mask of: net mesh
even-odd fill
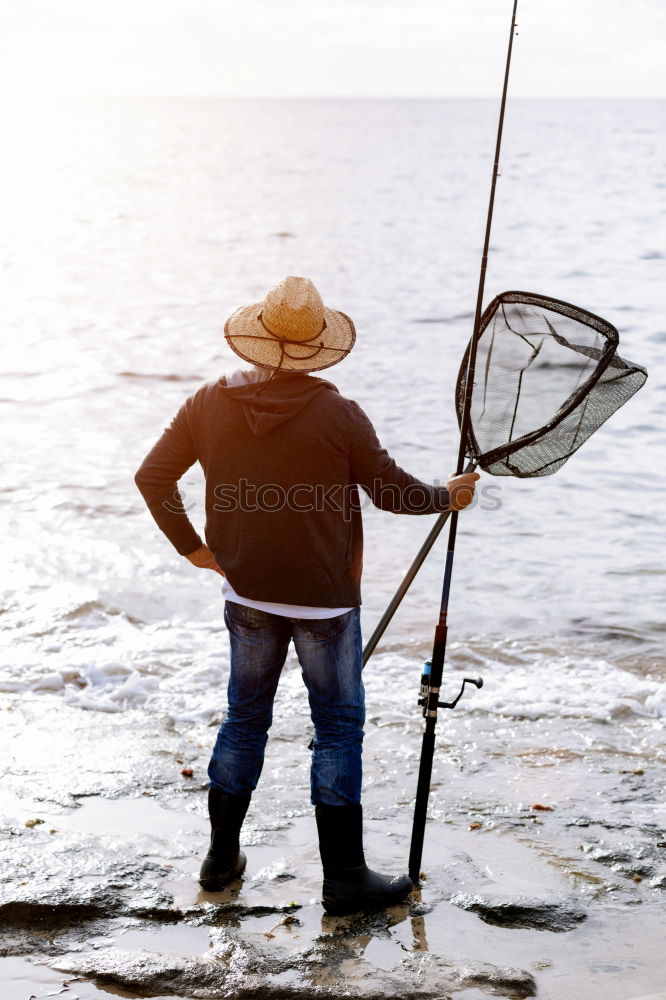
[[[643,385],[648,375],[644,367],[625,361],[617,353],[618,331],[601,318],[562,301],[530,293],[510,291],[496,297],[481,317],[471,404],[471,419],[465,453],[490,474],[525,478],[549,475],[557,471],[588,437]],[[462,420],[470,343],[465,353],[457,381],[456,404],[459,424]]]

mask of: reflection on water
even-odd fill
[[[224,319],[238,304],[258,297],[283,273],[308,273],[320,284],[326,299],[353,315],[360,334],[353,355],[327,375],[368,410],[385,444],[408,469],[431,480],[446,478],[455,454],[454,380],[470,325],[487,180],[488,139],[496,111],[492,103],[447,101],[269,102],[107,100],[29,107],[9,118],[1,185],[5,237],[2,249],[7,371],[0,379],[5,422],[3,511],[7,537],[2,604],[10,645],[7,684],[41,681],[55,688],[64,670],[99,676],[121,661],[139,673],[118,701],[106,687],[102,700],[109,710],[150,697],[141,678],[153,670],[165,677],[186,659],[210,662],[210,626],[220,621],[220,597],[213,581],[196,574],[156,533],[131,480],[140,459],[189,391],[237,364],[221,337]],[[648,386],[551,479],[536,482],[494,481],[496,503],[464,516],[450,614],[451,638],[493,662],[503,646],[532,658],[540,642],[547,648],[540,671],[557,658],[598,663],[596,684],[601,687],[607,663],[649,678],[662,668],[662,472],[652,459],[663,447],[664,378],[649,343],[658,324],[656,302],[663,280],[659,207],[665,195],[658,101],[557,102],[515,101],[507,127],[504,176],[499,193],[487,291],[521,286],[573,301],[618,325],[626,354],[652,369]],[[368,635],[431,524],[429,518],[398,518],[367,509],[364,623]],[[440,587],[443,544],[440,540],[380,646],[417,662],[429,651]],[[202,526],[201,477],[193,468],[185,485],[195,522]],[[537,671],[520,679],[536,697]]]
[[[426,935],[425,920],[423,916],[415,916],[411,918],[411,926],[413,938],[412,947],[414,951],[428,951],[428,944]]]

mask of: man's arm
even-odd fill
[[[178,480],[198,460],[188,421],[189,400],[187,400],[143,461],[135,476],[135,482],[158,526],[182,556],[193,554],[204,544],[190,521],[178,489]]]
[[[452,508],[458,510],[464,509],[473,499],[475,482],[479,477],[477,473],[470,473],[449,479],[450,494],[445,487],[426,484],[399,467],[382,446],[368,417],[356,403],[352,403],[350,436],[351,479],[362,487],[377,507],[395,513],[422,514],[438,513]]]

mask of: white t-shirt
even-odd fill
[[[225,599],[239,604],[275,615],[303,619],[322,619],[336,617],[351,611],[352,607],[334,608],[329,608],[258,601],[240,596],[234,590],[229,581],[225,578],[222,585],[222,593]]]
[[[259,601],[241,596],[236,593],[229,581],[225,578],[222,585],[222,593],[225,599],[245,606],[280,616],[304,619],[322,619],[336,617],[351,611],[352,607],[336,608],[330,608],[296,605]],[[270,374],[268,370],[254,367],[248,370],[240,369],[227,376],[226,381],[228,386],[236,386],[266,380]]]

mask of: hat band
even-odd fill
[[[322,334],[327,327],[325,316],[324,318],[323,325],[320,331],[309,338],[293,339],[274,333],[265,323],[263,319],[263,310],[261,310],[257,317],[263,328],[274,338],[282,342],[293,344],[301,344],[308,343]]]

